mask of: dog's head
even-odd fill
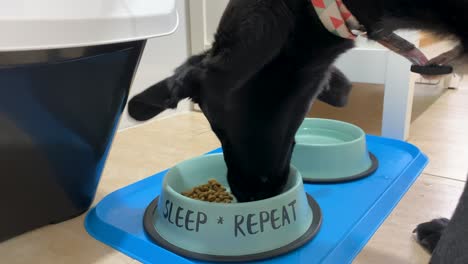
[[[310,107],[311,100],[317,96],[320,89],[324,87],[324,91],[320,96],[320,100],[335,106],[344,105],[351,86],[343,76],[335,73],[336,69],[329,71],[323,71],[318,74],[312,74],[306,69],[296,69],[280,57],[236,90],[227,91],[222,87],[215,87],[206,74],[216,75],[216,72],[208,72],[202,65],[207,54],[192,57],[175,71],[174,75],[158,83],[130,100],[128,109],[131,116],[140,121],[148,120],[169,108],[175,108],[180,100],[190,98],[199,105],[222,145],[228,170],[228,178],[231,190],[239,201],[251,201],[269,198],[281,192],[287,180],[294,143],[294,136]],[[331,76],[340,76],[330,83],[325,75],[331,72]],[[298,76],[307,76],[307,81]]]
[[[254,201],[269,198],[278,194],[282,191],[288,179],[291,158],[295,142],[295,135],[309,110],[312,101],[316,98],[334,106],[344,106],[352,84],[335,68],[329,69],[332,63],[345,50],[352,47],[352,42],[339,39],[328,33],[313,15],[309,1],[243,1],[231,1],[221,22],[211,49],[204,53],[190,58],[169,77],[131,99],[129,103],[129,112],[132,117],[141,121],[147,120],[170,108],[175,108],[180,100],[189,98],[199,105],[222,145],[228,172],[228,181],[233,193],[240,202]]]

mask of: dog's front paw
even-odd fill
[[[431,253],[434,251],[440,239],[450,220],[445,218],[439,218],[441,219],[436,219],[430,222],[425,223],[418,225],[416,229],[412,232],[416,234],[416,236],[419,244]]]

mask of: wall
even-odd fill
[[[190,14],[191,12],[190,23],[191,23],[190,28],[193,33],[191,37],[191,44],[193,53],[197,53],[203,50],[210,48],[215,33],[218,27],[219,22],[229,1],[230,0],[189,0],[190,8]]]
[[[175,33],[169,36],[149,40],[147,44],[130,93],[130,98],[170,75],[176,67],[178,67],[189,55],[188,34],[186,5],[185,0],[177,0],[177,6],[180,19],[180,23],[179,27]],[[119,129],[128,128],[140,124],[131,118],[125,109],[123,114]],[[190,103],[185,101],[181,103],[176,111],[167,111],[155,118],[162,118],[173,114],[190,110]]]

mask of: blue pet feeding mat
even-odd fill
[[[316,237],[304,246],[288,254],[276,258],[263,261],[257,263],[327,263],[336,264],[351,263],[359,253],[409,189],[421,173],[428,161],[427,157],[416,147],[404,142],[372,136],[367,137],[369,150],[379,158],[380,166],[376,172],[369,177],[351,182],[335,184],[306,184],[305,189],[318,203],[322,209],[323,219],[322,226]],[[143,218],[146,208],[160,193],[162,186],[162,180],[167,170],[113,193],[106,197],[94,208],[89,213],[85,222],[86,229],[96,239],[135,259],[144,263],[204,263],[199,261],[184,258],[162,248],[152,242],[145,232],[143,226]],[[222,152],[219,148],[212,153]]]

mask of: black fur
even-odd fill
[[[190,98],[199,104],[223,147],[228,168],[228,179],[234,195],[242,202],[264,199],[278,194],[285,184],[294,143],[294,136],[315,98],[335,106],[344,106],[351,87],[347,78],[332,65],[341,54],[353,47],[353,42],[333,35],[323,27],[311,5],[310,0],[231,0],[222,18],[212,48],[204,53],[191,58],[175,71],[174,75],[164,80],[133,98],[129,104],[130,115],[139,121],[148,120],[168,108],[175,108],[180,100]],[[459,51],[452,60],[465,57],[468,46],[468,0],[343,0],[349,9],[366,28],[370,39],[375,39],[382,30],[391,32],[397,29],[425,29],[437,34],[453,37],[460,41]],[[447,244],[456,243],[460,238],[450,226],[458,226],[455,220],[468,222],[468,212],[459,206],[458,215],[451,220],[438,246],[435,246],[444,225],[422,225],[417,230],[422,243],[431,249],[436,248],[433,263],[456,263],[451,260],[467,257],[460,250],[455,253],[447,249]]]
[[[427,250],[431,253],[434,251],[443,233],[449,222],[449,219],[443,218],[435,219],[433,221],[425,223],[418,225],[414,232],[417,236],[418,242]]]
[[[158,114],[165,109],[176,107],[178,101],[189,97],[199,104],[222,144],[228,169],[228,177],[231,189],[239,201],[250,201],[268,198],[278,194],[286,183],[292,151],[294,146],[294,135],[308,111],[312,101],[325,89],[320,99],[330,104],[340,106],[345,104],[351,85],[344,75],[332,65],[336,58],[347,50],[353,47],[354,42],[331,35],[321,24],[308,1],[231,1],[221,21],[212,49],[200,55],[191,58],[176,70],[175,74],[133,98],[129,104],[129,112],[135,119],[146,120]]]

